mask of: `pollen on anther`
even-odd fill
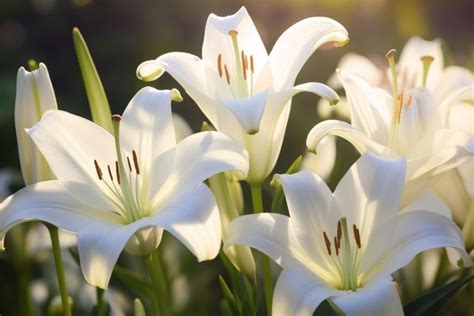
[[[132,172],[132,168],[130,160],[128,156],[127,157],[127,162],[129,169],[130,172]]]
[[[115,115],[111,115],[113,116],[111,117],[113,121],[121,121],[121,115],[117,114],[113,114]]]
[[[107,167],[110,179],[112,180],[110,181],[113,181],[113,177],[112,172],[110,166],[111,165],[107,165]]]
[[[135,151],[136,150],[132,150],[132,153],[134,165],[136,172],[137,176],[138,175],[140,174],[140,170],[138,160],[137,155]]]
[[[353,226],[354,237],[357,245],[359,249],[360,247],[361,249],[361,245],[360,234],[359,230],[355,224]]]
[[[247,76],[246,71],[247,67],[246,63],[245,54],[243,50],[242,49],[241,54],[242,70],[244,78],[244,80],[247,80]]]
[[[100,166],[98,164],[97,160],[94,160],[94,163],[95,167],[99,180],[102,180],[102,174],[103,176]]]
[[[250,69],[253,75],[254,71],[254,62],[253,55],[250,55]]]
[[[331,256],[331,244],[329,239],[326,234],[326,232],[323,232],[323,235],[327,250],[329,256]]]
[[[396,109],[396,118],[398,123],[400,122],[402,109],[403,101],[403,93],[400,93],[398,96],[397,100]]]
[[[334,236],[334,239],[335,247],[334,247],[336,252],[336,256],[338,256],[339,252],[339,246],[340,246],[336,236]]]
[[[340,244],[340,241],[342,237],[342,226],[341,221],[338,221],[337,226],[337,236],[338,244]]]
[[[227,66],[225,63],[224,67],[226,79],[227,82],[230,86],[230,74]]]
[[[117,160],[115,163],[115,165],[116,175],[118,184],[120,185],[120,177],[119,164]]]
[[[223,55],[219,54],[217,59],[218,73],[220,78],[222,78],[223,73],[222,68],[222,56]]]
[[[411,94],[407,99],[405,106],[408,108],[411,106],[412,96]]]

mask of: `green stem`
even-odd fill
[[[105,290],[97,287],[96,289],[97,301],[97,307],[96,312],[97,316],[105,316],[106,310],[106,306],[105,302],[104,297]]]
[[[272,306],[273,284],[270,261],[268,257],[264,254],[262,254],[262,262],[263,276],[264,288],[265,300],[267,311],[267,315],[271,316]],[[250,184],[252,200],[253,207],[254,213],[263,213],[262,188],[261,184]]]
[[[47,224],[47,228],[48,228],[51,240],[53,251],[56,270],[57,277],[62,303],[63,308],[63,312],[65,316],[71,316],[71,308],[69,303],[69,299],[64,271],[64,267],[62,259],[58,228],[54,226]]]
[[[153,303],[153,307],[155,311],[155,315],[167,316],[171,315],[170,306],[170,300],[167,285],[163,271],[161,263],[155,250],[145,260],[152,284],[155,290],[155,299]]]

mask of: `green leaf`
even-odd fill
[[[146,313],[143,305],[139,298],[135,298],[134,303],[134,316],[146,316]]]
[[[108,101],[101,81],[87,45],[83,37],[78,28],[73,28],[72,34],[77,57],[85,88],[92,116],[92,120],[99,125],[113,134],[113,128],[111,118],[111,113]]]
[[[327,300],[324,300],[313,313],[314,316],[337,316],[338,314],[338,313],[334,311],[334,310],[331,306]]]
[[[272,203],[271,210],[274,213],[281,213],[282,206],[283,202],[283,189],[281,183],[273,181],[272,182],[272,187],[273,185],[276,189]],[[300,155],[295,160],[285,173],[288,174],[292,174],[298,172],[301,166],[302,161],[303,157],[304,156]]]
[[[125,268],[118,265],[115,265],[113,272],[113,277],[115,277],[136,293],[138,295],[144,295],[149,298],[153,299],[154,295],[154,291],[151,285],[146,281],[142,279],[133,272]]]
[[[219,282],[224,296],[231,310],[233,315],[242,315],[241,311],[242,305],[235,298],[232,292],[227,284],[221,275],[219,275]]]
[[[474,275],[469,275],[469,276],[462,278],[456,280],[446,284],[431,291],[416,298],[411,301],[404,306],[404,311],[405,315],[410,316],[425,316],[432,315],[438,311],[440,307],[462,287],[474,278]]]

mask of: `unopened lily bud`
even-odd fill
[[[25,130],[30,128],[38,122],[46,111],[57,109],[56,99],[52,85],[46,66],[40,62],[38,69],[30,72],[21,67],[18,72],[17,79],[16,97],[15,106],[15,124],[20,161],[23,178],[26,185],[51,179],[52,174],[47,163]]]

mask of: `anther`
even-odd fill
[[[132,150],[132,153],[134,165],[136,172],[137,176],[138,175],[140,174],[140,170],[138,162],[137,154],[136,154],[135,150]]]
[[[250,55],[250,69],[253,75],[254,71],[254,62],[253,55]]]
[[[223,55],[219,54],[217,59],[217,63],[219,76],[221,79],[223,74],[222,67],[222,56]]]
[[[103,175],[99,165],[98,164],[97,160],[94,160],[94,163],[95,167],[99,180],[102,180],[102,175]]]
[[[117,122],[121,121],[121,115],[117,114],[113,114],[115,115],[111,115],[113,116],[111,117],[113,121]]]
[[[340,243],[342,236],[342,225],[340,220],[339,219],[337,226],[337,235],[338,245],[340,245]]]
[[[329,257],[330,255],[331,257],[331,245],[330,241],[327,236],[325,231],[324,233],[323,231],[323,235],[325,242]]]
[[[107,165],[108,172],[110,177],[111,181],[113,181],[113,176],[111,170],[110,165]]]
[[[396,122],[399,123],[400,123],[402,109],[403,107],[403,92],[398,95],[396,107]]]
[[[353,231],[355,240],[358,247],[360,250],[361,246],[360,234],[359,230],[355,224],[353,224]]]
[[[227,66],[225,63],[224,67],[226,79],[227,83],[230,85],[230,74],[228,70]]]
[[[115,163],[115,165],[116,175],[118,184],[120,185],[120,177],[119,164],[117,160]]]
[[[336,256],[340,255],[339,254],[339,244],[336,236],[334,236],[334,239],[335,247],[334,247],[336,252]]]
[[[408,108],[411,106],[412,96],[411,94],[407,99],[405,106]]]
[[[247,80],[246,69],[247,68],[246,65],[245,54],[243,50],[242,49],[241,54],[242,70],[244,78],[244,80]]]
[[[130,160],[128,156],[125,158],[127,158],[127,162],[129,169],[130,172],[132,172],[132,168]]]

